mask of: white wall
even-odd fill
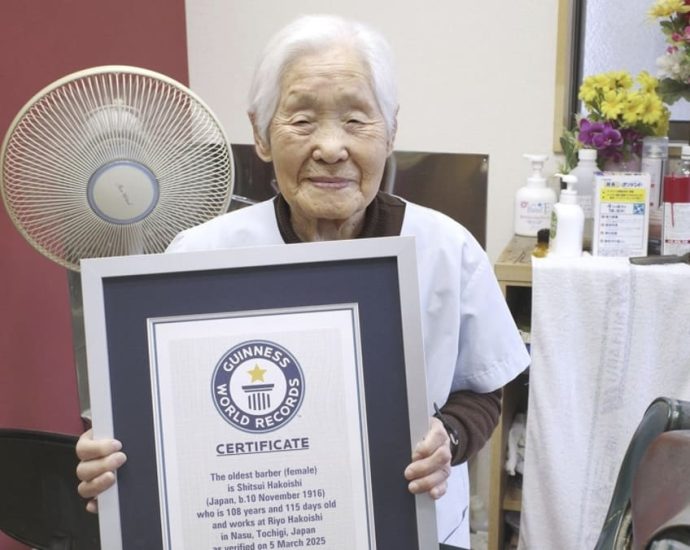
[[[528,173],[528,163],[521,157],[524,152],[544,152],[552,156],[558,0],[517,0],[509,1],[429,0],[425,2],[402,2],[367,0],[186,0],[190,85],[219,116],[232,143],[252,143],[250,126],[246,118],[246,96],[255,60],[260,50],[275,31],[298,15],[305,13],[336,13],[356,18],[377,28],[389,39],[396,54],[400,93],[400,108],[396,149],[462,153],[486,153],[490,155],[487,242],[488,253],[494,261],[513,233],[513,199]],[[552,160],[547,167],[552,172],[557,164]]]

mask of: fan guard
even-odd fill
[[[232,194],[234,171],[232,155],[221,125],[203,101],[183,85],[164,75],[136,67],[103,65],[69,75],[43,89],[23,107],[11,124],[0,151],[0,190],[11,220],[30,244],[47,257],[76,272],[81,258],[162,252],[177,233],[226,211]]]

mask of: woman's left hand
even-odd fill
[[[438,499],[444,495],[447,489],[447,480],[451,471],[451,454],[449,437],[441,421],[436,418],[431,418],[429,430],[423,440],[417,444],[412,455],[412,463],[405,469],[404,476],[410,482],[408,486],[410,493],[419,494],[426,492],[434,499]]]

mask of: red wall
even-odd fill
[[[186,84],[188,80],[184,0],[1,0],[0,5],[0,138],[4,135],[17,112],[38,91],[58,78],[77,70],[98,65],[115,64],[135,65],[158,71]],[[82,431],[72,350],[71,319],[66,271],[36,252],[14,228],[4,209],[0,207],[0,428],[22,428],[78,434]],[[25,548],[0,534],[0,550],[16,550]]]

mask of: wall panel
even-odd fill
[[[119,0],[115,2],[96,0],[1,0],[0,12],[0,137],[4,135],[17,112],[38,91],[58,78],[77,70],[97,65],[118,64],[136,65],[164,73],[184,83],[188,80],[184,0]],[[43,257],[24,241],[10,221],[4,208],[0,208],[0,426],[70,433],[81,433],[73,356],[68,287],[65,270]],[[25,548],[0,534],[0,550],[13,550]]]

